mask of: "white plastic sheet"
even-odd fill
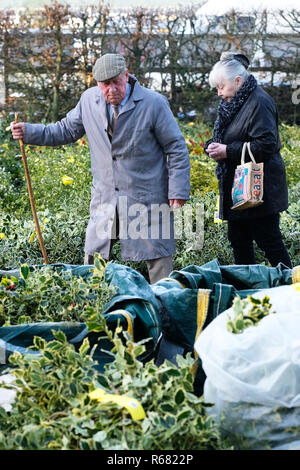
[[[272,307],[276,312],[265,317],[255,326],[251,326],[238,335],[228,331],[226,326],[228,314],[233,315],[232,308],[225,311],[206,327],[197,340],[195,347],[202,361],[202,365],[207,377],[204,387],[204,399],[214,404],[210,411],[216,418],[225,434],[230,436],[239,448],[264,449],[289,449],[300,450],[300,291],[293,286],[281,286],[277,288],[267,289],[256,293],[254,297],[262,299],[265,295],[269,296]]]
[[[0,375],[0,406],[4,408],[7,412],[11,410],[11,404],[14,400],[15,399],[16,391],[3,388],[1,386],[2,383],[9,385],[15,380],[15,376],[11,374],[3,374],[5,375]]]

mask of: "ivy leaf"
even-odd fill
[[[79,349],[79,353],[82,355],[86,355],[90,349],[90,344],[88,338],[84,338],[83,342]]]
[[[191,410],[187,409],[186,409],[177,415],[177,419],[178,421],[189,418],[191,415]]]
[[[96,443],[97,442],[101,443],[106,440],[107,436],[107,432],[105,431],[98,431],[97,433],[93,435],[93,439]]]
[[[35,336],[33,340],[33,345],[32,349],[43,350],[46,348],[46,341],[40,337]]]
[[[30,269],[28,265],[24,264],[22,264],[20,270],[21,276],[25,281],[29,278],[30,274]]]
[[[179,405],[184,402],[185,398],[185,394],[183,390],[181,389],[177,391],[175,395],[175,401],[177,405]]]
[[[63,331],[59,330],[52,330],[52,333],[53,335],[56,339],[58,341],[61,343],[67,343],[67,338],[65,334],[64,335]]]
[[[70,385],[70,389],[73,395],[76,396],[78,392],[77,391],[77,387],[75,382],[71,382]]]

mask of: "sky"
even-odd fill
[[[299,9],[299,0],[247,0],[245,3],[240,0],[207,0],[205,5],[199,10],[204,14],[216,13],[221,14],[233,8],[239,11],[245,10],[250,11],[254,9],[259,9],[264,8],[271,9],[294,8]],[[13,9],[21,7],[39,7],[44,3],[49,3],[50,0],[0,0],[0,8],[9,8]],[[204,0],[151,0],[151,6],[156,7],[175,5],[179,5],[198,4],[206,1]],[[146,6],[145,7],[149,6],[149,0],[111,0],[106,3],[110,3],[112,7]],[[67,3],[73,5],[71,6],[98,4],[98,0],[59,0],[59,3]]]

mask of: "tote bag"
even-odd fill
[[[232,189],[232,197],[233,205],[230,209],[237,210],[242,210],[255,207],[263,203],[263,163],[256,163],[255,159],[251,151],[250,142],[245,142],[242,149],[241,164],[237,166],[235,171]],[[251,160],[249,163],[245,163],[245,155],[246,149],[247,147]]]

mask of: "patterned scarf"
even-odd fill
[[[224,134],[227,128],[232,121],[234,117],[238,112],[241,108],[252,92],[257,86],[257,81],[253,75],[249,75],[249,76],[242,85],[230,102],[228,102],[221,98],[218,108],[218,115],[214,125],[213,140],[214,142],[223,143]],[[220,181],[225,177],[227,173],[227,169],[226,160],[221,160],[223,161],[219,161],[215,171],[216,176]]]

